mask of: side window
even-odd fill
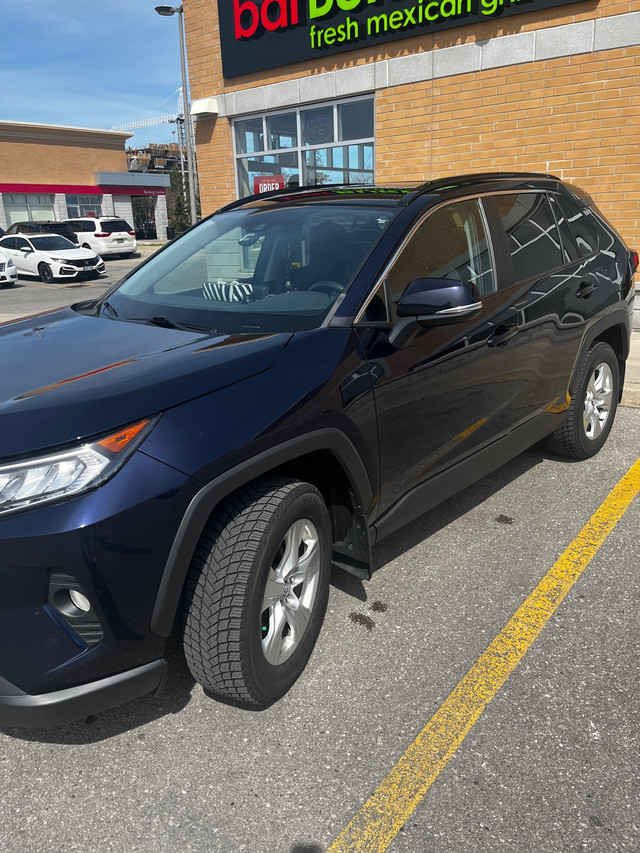
[[[2,241],[2,243],[0,246],[0,252],[3,248],[12,249],[16,249],[16,237],[8,237]]]
[[[453,203],[436,210],[422,222],[404,247],[389,273],[387,281],[392,303],[395,305],[410,282],[418,278],[431,278],[470,282],[476,285],[481,295],[496,289],[493,261],[484,221],[484,215],[478,199]]]
[[[552,195],[550,197],[553,209],[560,234],[563,256],[565,263],[574,262],[572,261],[580,260],[581,256],[566,216],[558,203],[558,198]]]
[[[558,203],[565,216],[576,243],[581,257],[590,256],[599,249],[598,225],[590,210],[567,196],[559,196]]]
[[[543,193],[519,193],[495,196],[495,200],[506,232],[515,275],[517,281],[542,275],[562,265],[563,261],[559,234],[549,201]]]
[[[17,249],[30,248],[30,244],[27,240],[23,238],[19,237],[15,238],[15,248]]]

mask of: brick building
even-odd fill
[[[68,127],[0,121],[0,227],[5,228],[12,223],[23,220],[58,220],[87,215],[115,216],[131,223],[135,222],[134,210],[140,198],[152,199],[158,237],[165,238],[167,225],[166,188],[169,184],[168,175],[136,174],[127,171],[125,143],[132,133]]]
[[[640,146],[636,137],[640,110],[640,12],[635,0],[319,0],[185,0],[184,10],[203,214],[236,196],[251,193],[258,177],[277,185],[283,179],[307,184],[339,181],[416,182],[457,173],[515,169],[551,172],[586,188],[631,245],[640,245]]]

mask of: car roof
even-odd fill
[[[287,188],[242,198],[220,208],[217,213],[244,207],[260,208],[281,206],[287,204],[374,202],[392,206],[407,206],[419,197],[455,195],[470,189],[480,192],[486,190],[513,190],[525,188],[556,188],[561,182],[557,176],[545,173],[521,172],[491,172],[465,175],[454,175],[410,186],[356,185],[327,185]]]

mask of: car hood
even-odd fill
[[[44,249],[40,249],[36,247],[36,251],[50,257],[58,257],[71,260],[82,260],[95,258],[96,254],[94,251],[82,248],[46,250]]]
[[[291,337],[288,333],[265,335],[226,335],[186,331],[81,314],[69,308],[0,325],[0,364],[3,370],[0,385],[0,457],[5,458],[27,454],[111,430],[234,383],[266,370],[272,365]]]

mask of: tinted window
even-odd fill
[[[581,256],[590,255],[599,250],[598,225],[591,211],[569,197],[559,196],[557,200],[565,216],[576,243]]]
[[[520,280],[542,275],[562,265],[563,261],[560,239],[549,201],[545,194],[529,193],[520,193],[496,196],[495,198],[506,232],[514,269],[515,279]]]
[[[17,248],[16,245],[16,239],[18,238],[12,237],[8,237],[0,241],[0,249],[5,248],[9,249],[13,249]]]
[[[31,248],[30,244],[25,238],[19,237],[15,238],[14,248],[19,249],[27,248]]]
[[[393,303],[397,302],[410,282],[418,278],[429,278],[449,279],[474,283],[481,294],[490,292],[496,288],[492,259],[488,244],[481,207],[476,199],[448,205],[435,211],[426,218],[411,237],[392,268],[388,277],[388,283]]]
[[[569,226],[566,216],[558,204],[558,200],[555,196],[551,196],[552,206],[560,234],[564,261],[567,263],[581,259],[581,256],[576,244],[573,234]]]
[[[126,221],[122,220],[102,220],[100,224],[101,230],[108,233],[119,232],[127,232],[132,230]]]

